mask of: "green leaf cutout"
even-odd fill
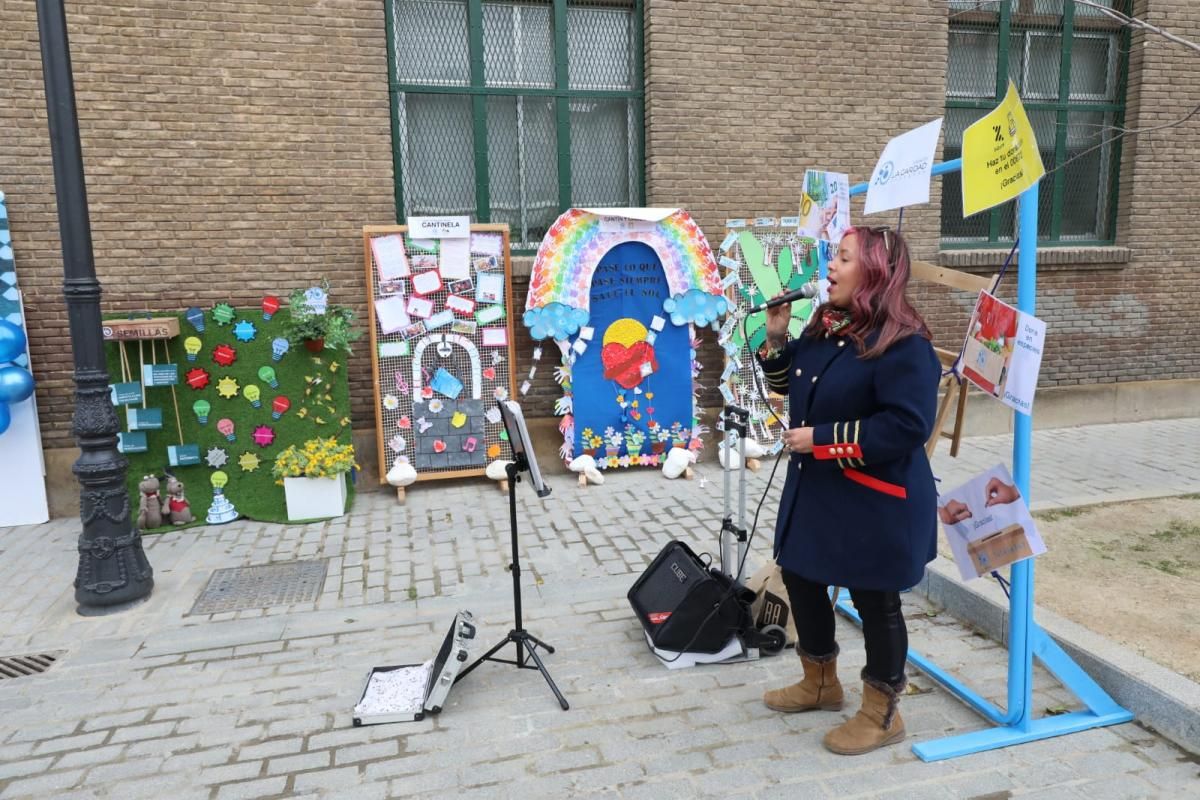
[[[755,285],[766,297],[773,297],[782,290],[782,284],[776,271],[765,263],[765,258],[764,248],[751,231],[740,231],[738,238],[742,254]]]

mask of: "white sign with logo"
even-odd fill
[[[466,216],[438,216],[436,217],[407,217],[408,230],[410,238],[447,239],[468,238],[470,234],[470,218]]]
[[[912,205],[923,204],[929,202],[931,173],[943,119],[939,118],[920,127],[893,138],[885,147],[872,174],[867,191],[864,213],[871,214]]]

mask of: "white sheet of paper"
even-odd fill
[[[401,295],[374,300],[374,304],[376,316],[381,332],[385,334],[391,334],[408,326],[411,322],[409,315],[406,310],[405,300]]]
[[[882,151],[869,182],[864,209],[866,215],[903,207],[929,202],[931,173],[943,119],[939,118],[924,125],[897,136],[890,140]]]
[[[370,242],[381,282],[409,276],[410,272],[402,236],[397,234],[373,238]]]
[[[504,288],[504,275],[499,273],[482,273],[477,276],[476,283],[476,300],[481,303],[499,304],[503,302]]]
[[[485,417],[489,423],[495,424],[500,422],[502,418],[499,409],[492,405],[485,413]]]
[[[401,342],[390,342],[380,343],[379,348],[379,353],[380,357],[403,357],[409,354],[409,346],[406,340]]]
[[[453,323],[454,319],[453,312],[448,310],[444,310],[429,317],[426,321],[426,330],[433,330]]]
[[[467,239],[470,234],[470,218],[466,216],[436,216],[432,217],[408,217],[407,221],[410,235],[414,238],[434,238],[439,239],[462,238]]]
[[[494,327],[492,328],[484,328],[480,331],[482,345],[486,347],[502,347],[507,345],[507,329],[502,327]]]
[[[425,295],[436,293],[442,288],[442,282],[437,270],[430,270],[414,275],[412,279],[413,289],[416,294]]]
[[[432,315],[434,306],[432,301],[421,297],[413,296],[408,299],[406,310],[409,315],[423,319],[426,319]]]
[[[470,240],[466,238],[443,239],[440,254],[439,270],[444,280],[458,280],[470,277]]]
[[[594,334],[594,328],[589,326],[583,326],[579,332],[579,338],[588,341],[592,341]]]
[[[474,314],[476,303],[471,299],[455,295],[450,295],[446,300],[446,308],[454,312],[466,315]]]
[[[473,233],[470,238],[470,252],[474,254],[494,256],[499,259],[503,251],[503,239],[501,235],[497,233]]]

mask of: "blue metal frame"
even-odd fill
[[[936,761],[1133,720],[1133,714],[1116,703],[1066,652],[1037,625],[1033,618],[1034,560],[1029,558],[1010,567],[1009,654],[1006,710],[1002,710],[920,653],[910,650],[907,660],[995,725],[987,729],[915,744],[912,749],[923,761]],[[1018,310],[1034,316],[1036,300],[1036,260],[1039,186],[1035,185],[1019,196]],[[1086,706],[1086,710],[1034,719],[1033,714],[1033,660],[1035,655],[1052,674]],[[1028,502],[1030,495],[1032,416],[1015,411],[1013,476],[1021,493]],[[961,171],[961,158],[933,166],[933,176]],[[847,596],[836,603],[839,611],[860,625],[861,621]],[[850,188],[850,195],[865,194],[869,185],[864,182]]]

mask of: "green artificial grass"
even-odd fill
[[[168,355],[164,358],[162,340],[155,342],[158,364],[167,361],[178,365],[179,383],[175,386],[183,444],[199,444],[201,463],[196,466],[169,467],[167,447],[180,444],[171,387],[146,387],[146,406],[163,409],[163,429],[147,431],[148,452],[126,454],[129,464],[127,482],[134,520],[139,506],[139,483],[147,473],[159,476],[164,507],[167,502],[165,473],[168,469],[183,483],[196,525],[203,524],[213,495],[210,479],[215,470],[204,460],[210,448],[221,447],[228,455],[228,462],[222,469],[229,478],[223,492],[243,518],[272,522],[288,522],[283,488],[271,473],[275,456],[291,444],[302,446],[308,439],[335,436],[340,443],[351,443],[349,390],[346,374],[347,353],[328,350],[316,355],[301,346],[291,347],[279,362],[272,360],[272,340],[283,336],[289,312],[284,307],[265,322],[261,309],[238,309],[232,324],[218,325],[210,309],[205,310],[205,332],[199,332],[179,313],[160,313],[154,317],[179,317],[181,334],[165,343]],[[111,383],[123,382],[118,343],[107,342],[106,353]],[[123,344],[133,380],[142,378],[137,341]],[[226,369],[213,361],[213,350],[222,343],[236,349],[236,361]],[[210,374],[209,386],[198,391],[187,386],[187,372],[200,366]],[[218,395],[218,381],[227,376],[236,379],[240,388],[237,396],[228,400]],[[257,333],[251,342],[239,342],[234,335],[234,325],[243,320],[253,323]],[[255,427],[269,425],[275,432],[274,442],[264,448],[253,441]],[[279,394],[291,400],[291,407],[276,421],[272,416],[272,400]],[[203,343],[195,362],[187,360],[183,342],[194,335]],[[261,390],[261,407],[256,409],[239,391],[251,383]],[[201,397],[212,405],[205,425],[200,424],[192,406]],[[236,442],[229,442],[216,426],[224,417],[234,422]],[[248,472],[238,465],[239,457],[249,452],[259,456],[258,468]],[[272,389],[257,373],[263,365],[274,368],[278,388]],[[306,376],[324,381],[306,397]],[[116,406],[121,431],[126,431],[126,406]],[[347,475],[347,510],[354,499],[354,484]],[[145,364],[151,364],[150,341],[141,343]],[[167,525],[152,531],[160,532],[181,527]],[[140,402],[128,407],[141,408]]]

